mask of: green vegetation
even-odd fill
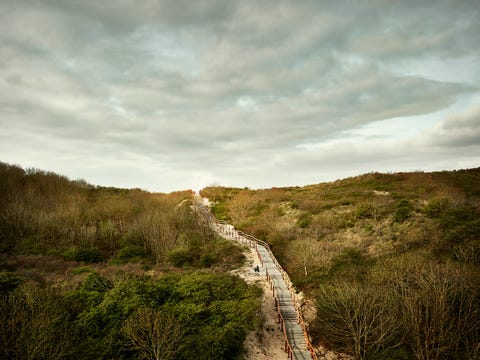
[[[191,191],[155,195],[141,190],[98,187],[50,173],[0,163],[0,350],[0,358],[53,359],[132,359],[241,359],[241,348],[246,332],[258,325],[256,318],[259,290],[226,273],[243,262],[242,250],[230,242],[220,240],[191,210]],[[383,174],[373,173],[330,183],[300,187],[260,190],[225,188],[206,188],[201,193],[214,202],[213,211],[221,218],[267,242],[296,285],[316,307],[316,316],[308,319],[315,344],[322,343],[360,359],[471,359],[480,358],[480,168],[450,172]]]
[[[73,181],[58,175],[37,170],[24,170],[19,167],[0,163],[0,315],[0,359],[241,359],[242,346],[246,333],[259,325],[254,314],[258,313],[260,288],[248,286],[242,279],[225,273],[243,262],[242,249],[232,243],[217,238],[210,228],[203,223],[191,209],[191,191],[166,194],[153,194],[137,189],[131,190],[91,186],[83,181]]]
[[[310,330],[316,343],[322,343],[360,359],[472,359],[480,357],[480,168],[450,172],[382,174],[373,173],[334,182],[303,187],[279,188],[253,191],[248,189],[208,188],[202,190],[202,195],[215,202],[214,211],[221,208],[221,215],[238,228],[268,242],[277,258],[290,275],[297,287],[316,303],[317,316],[310,319]]]
[[[197,272],[178,275],[168,275],[156,279],[146,276],[129,276],[122,280],[113,280],[92,272],[80,288],[62,294],[52,287],[24,286],[3,295],[0,304],[0,358],[55,359],[69,358],[84,359],[122,359],[135,358],[158,359],[231,359],[239,354],[246,332],[255,326],[254,316],[258,309],[259,288],[247,286],[240,278],[229,275]]]

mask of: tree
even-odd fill
[[[411,338],[409,342],[417,359],[475,358],[474,354],[478,351],[480,322],[479,309],[480,290],[478,274],[458,273],[437,265],[414,275],[409,283],[403,283],[401,303],[403,316],[407,325],[405,331]]]
[[[310,272],[322,268],[328,268],[330,263],[328,248],[329,244],[325,242],[311,239],[304,239],[302,240],[298,240],[292,241],[290,250],[287,254],[288,261],[295,269],[299,274],[301,271],[306,278]]]
[[[399,310],[395,293],[389,292],[378,293],[378,289],[364,289],[347,284],[334,287],[325,287],[320,290],[317,302],[317,314],[316,327],[319,332],[329,337],[325,340],[341,350],[354,355],[356,359],[364,359],[370,356],[381,355],[401,345],[403,341],[400,331],[401,327]]]
[[[128,340],[130,345],[131,349],[139,351],[144,359],[166,360],[173,359],[178,350],[178,346],[183,336],[183,331],[182,327],[173,316],[165,313],[158,309],[146,308],[142,308],[131,316],[126,322],[122,328],[122,332]]]

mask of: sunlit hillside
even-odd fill
[[[217,216],[269,243],[274,253],[292,278],[298,289],[308,295],[304,310],[311,313],[311,330],[317,343],[322,343],[360,358],[431,359],[459,358],[473,359],[479,356],[480,323],[480,168],[450,172],[381,174],[371,173],[356,177],[311,186],[260,190],[214,187],[203,189],[202,194],[214,203],[213,210]]]

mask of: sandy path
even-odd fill
[[[252,331],[248,334],[244,344],[245,360],[273,360],[286,358],[286,354],[283,350],[284,344],[283,335],[280,330],[274,301],[270,287],[265,277],[254,272],[253,268],[260,263],[254,249],[250,248],[245,248],[246,263],[239,269],[232,271],[232,273],[236,274],[243,278],[246,282],[256,284],[262,288],[263,292],[261,306],[262,328]]]

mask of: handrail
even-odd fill
[[[278,315],[278,323],[280,324],[281,330],[283,333],[285,341],[285,347],[284,351],[287,352],[288,359],[294,360],[294,356],[293,349],[288,339],[288,337],[286,331],[285,321],[281,312],[280,306],[280,302],[276,294],[275,293],[275,287],[270,275],[268,274],[268,270],[266,270],[266,276],[272,290],[275,303],[275,307],[277,311]]]
[[[287,287],[290,291],[292,300],[293,300],[298,322],[301,326],[303,331],[308,351],[309,351],[313,360],[318,360],[315,349],[310,341],[305,323],[302,314],[300,305],[296,296],[296,290],[287,273],[279,263],[270,248],[269,244],[264,241],[258,239],[254,236],[239,230],[236,230],[234,227],[223,220],[218,220],[210,211],[206,211],[204,204],[200,206],[202,209],[202,213],[211,223],[223,225],[228,225],[230,229],[229,233],[224,233],[233,237],[240,242],[242,237],[250,242],[250,246],[255,248],[263,267],[263,260],[258,249],[259,245],[265,248],[268,252],[275,265],[279,271]],[[285,340],[285,352],[287,352],[288,358],[290,360],[294,360],[294,355],[293,350],[288,340],[284,320],[280,310],[280,302],[275,294],[273,282],[266,269],[266,275],[271,287],[275,301],[281,327]]]

